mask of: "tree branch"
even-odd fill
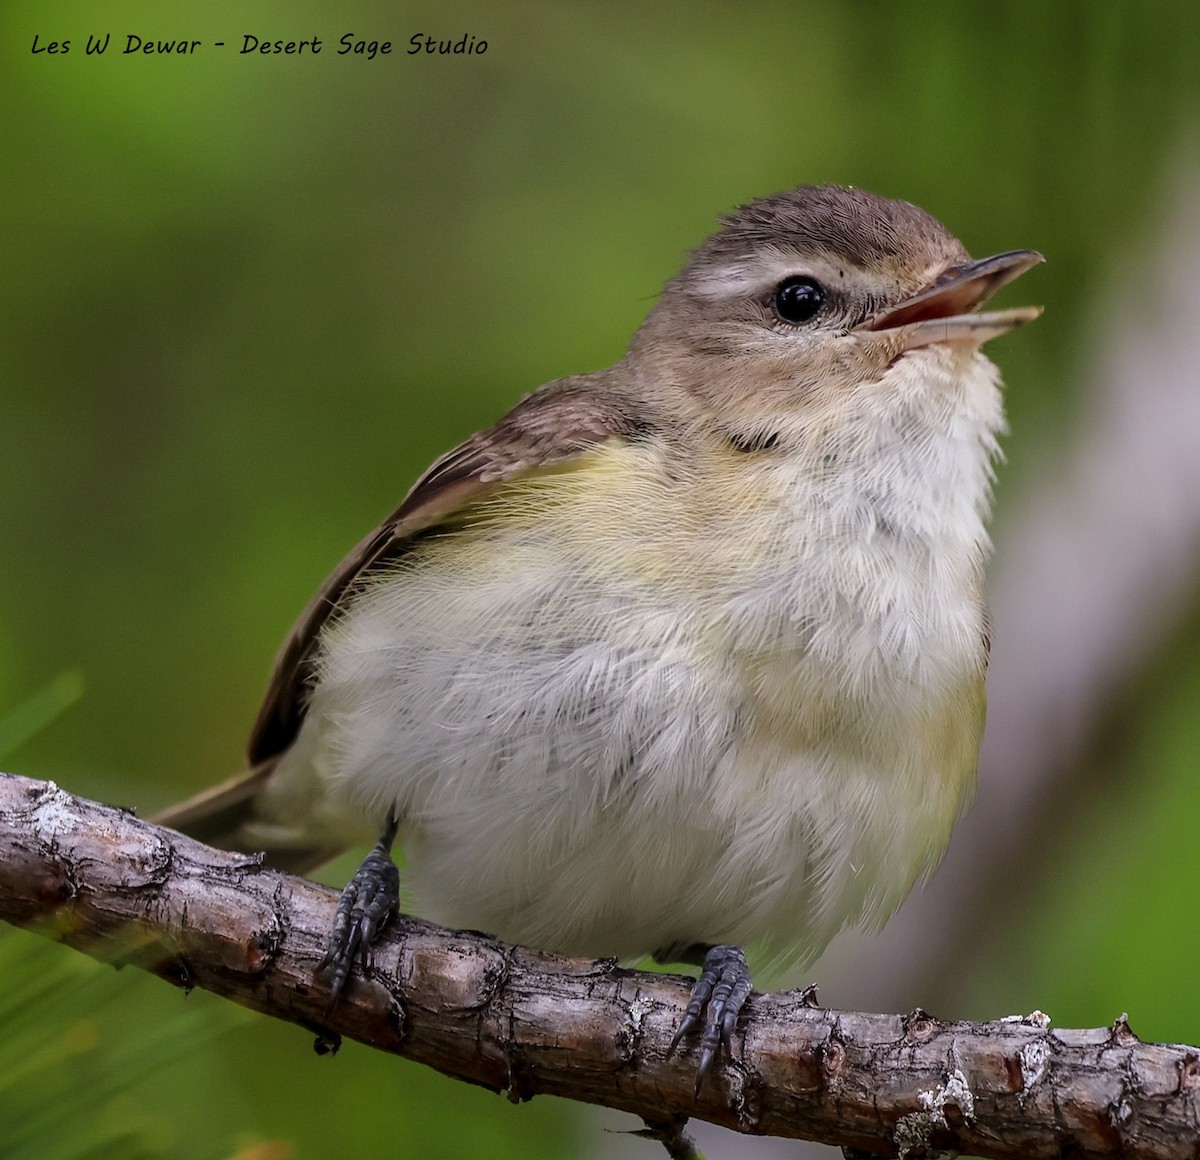
[[[693,1116],[745,1132],[811,1139],[885,1157],[951,1150],[998,1158],[1116,1157],[1171,1160],[1200,1154],[1200,1051],[1192,1047],[1144,1044],[1121,1018],[1111,1029],[1049,1031],[1043,1019],[976,1024],[939,1021],[918,1010],[903,1018],[817,1009],[811,991],[751,996],[734,1040],[732,1056],[693,1098],[695,1059],[690,1049],[668,1058],[668,1044],[687,999],[687,980],[532,952],[404,916],[386,931],[365,977],[358,973],[335,1010],[326,1012],[326,990],[312,978],[332,922],[336,894],[327,888],[265,868],[256,858],[217,851],[123,811],[71,796],[50,783],[0,774],[0,919],[45,932],[95,957],[134,963],[183,988],[198,986],[316,1033],[318,1050],[334,1050],[343,1036],[416,1060],[452,1076],[508,1093],[515,1102],[545,1092],[635,1113],[662,1137]]]

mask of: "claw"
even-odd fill
[[[395,822],[391,820],[380,841],[369,853],[342,892],[327,948],[316,969],[316,974],[331,972],[327,1010],[332,1010],[349,979],[356,958],[365,967],[369,965],[371,947],[388,921],[398,911],[399,873],[388,852],[395,834]]]
[[[744,952],[736,946],[720,945],[707,948],[701,963],[701,973],[693,987],[687,1007],[668,1049],[668,1056],[672,1054],[684,1037],[697,1028],[702,1028],[694,1094],[698,1096],[704,1080],[721,1054],[722,1047],[727,1056],[732,1053],[731,1038],[740,1012],[751,990],[750,974]]]

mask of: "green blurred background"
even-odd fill
[[[1061,1025],[1103,1025],[1124,1010],[1145,1037],[1200,1043],[1196,974],[1200,728],[1199,228],[1200,8],[1191,3],[535,3],[99,2],[8,0],[0,10],[2,308],[0,312],[0,723],[3,767],[147,813],[236,770],[276,646],[317,583],[432,458],[546,380],[616,360],[665,279],[728,207],[800,181],[843,181],[914,201],[944,220],[977,255],[1031,245],[1050,259],[1003,300],[1044,302],[1046,318],[992,349],[1007,378],[1012,430],[998,488],[997,659],[982,813],[933,885],[953,903],[905,907],[891,941],[851,940],[812,973],[841,1005],[922,1005],[945,1017],[990,1017],[1042,1007]],[[318,1060],[304,1032],[129,972],[117,974],[27,934],[0,932],[0,1054],[25,1064],[0,1082],[0,1156],[307,1157],[353,1155],[533,1157],[654,1155],[652,1146],[604,1133],[592,1114],[546,1099],[525,1108],[355,1045]],[[320,57],[239,56],[243,33],[270,40],[322,36]],[[406,56],[412,34],[487,39],[482,57]],[[205,41],[197,56],[121,56],[126,34]],[[388,57],[336,56],[343,33],[394,43]],[[767,1155],[770,1145],[707,1137],[714,1155]],[[32,54],[33,36],[72,43],[68,55]],[[105,56],[85,56],[84,40],[111,31]]]

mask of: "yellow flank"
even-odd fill
[[[474,541],[485,549],[499,539],[519,547],[523,538],[562,555],[583,557],[594,572],[648,584],[664,584],[674,592],[703,599],[714,594],[732,574],[755,564],[755,552],[769,550],[762,542],[762,517],[779,508],[780,498],[772,495],[770,471],[750,463],[747,454],[721,448],[689,448],[688,456],[669,456],[661,444],[632,444],[614,440],[554,465],[529,472],[500,485],[455,516],[456,540]]]
[[[608,442],[568,460],[505,482],[457,514],[454,530],[416,553],[414,563],[453,573],[456,587],[471,575],[522,584],[538,574],[538,562],[563,580],[624,594],[628,619],[637,624],[640,643],[658,631],[663,648],[683,649],[700,666],[718,666],[745,695],[749,729],[775,746],[798,752],[815,746],[850,759],[892,758],[899,730],[917,744],[912,761],[960,780],[973,766],[982,717],[984,658],[977,622],[982,607],[977,576],[953,577],[966,609],[942,608],[939,588],[899,559],[896,570],[901,614],[879,602],[875,589],[857,571],[861,545],[835,522],[823,533],[804,503],[824,500],[820,487],[797,481],[794,465],[765,453],[745,453],[693,432],[687,456],[672,455],[667,444]],[[942,639],[957,630],[933,622],[958,615],[967,621],[954,655],[942,658]],[[564,604],[554,612],[567,623],[582,609]],[[893,632],[914,642],[892,650],[887,637]]]

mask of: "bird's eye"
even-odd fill
[[[775,290],[773,298],[773,306],[780,319],[791,324],[802,324],[810,321],[817,315],[825,301],[825,292],[820,283],[808,276],[793,276],[782,281]]]

